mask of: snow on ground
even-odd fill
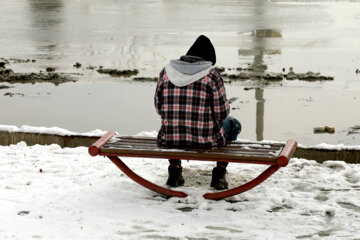
[[[98,129],[90,132],[84,133],[80,133],[72,132],[68,130],[62,128],[56,127],[36,127],[25,125],[21,125],[23,126],[19,127],[12,125],[0,125],[0,131],[15,132],[33,133],[46,134],[53,134],[63,136],[102,136],[107,132]]]
[[[14,145],[0,147],[0,239],[189,239],[193,240],[212,239],[360,239],[360,166],[337,161],[328,161],[323,164],[303,159],[292,159],[288,166],[280,170],[258,187],[237,196],[225,200],[215,201],[202,199],[202,194],[211,190],[209,186],[212,168],[214,163],[197,161],[183,162],[186,185],[178,189],[187,192],[190,196],[184,199],[176,198],[167,199],[137,184],[125,176],[106,158],[89,156],[85,147],[61,149],[58,145],[40,146],[42,145],[28,146],[23,142]],[[165,183],[167,176],[167,161],[159,159],[128,159],[124,160],[137,173],[161,185]],[[256,177],[267,166],[246,164],[230,164],[228,168],[228,179],[232,187]]]

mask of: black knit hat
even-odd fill
[[[214,47],[211,42],[210,39],[203,35],[202,35],[198,37],[194,43],[190,48],[186,54],[187,55],[200,57],[205,60],[208,61],[212,62],[212,65],[215,65],[216,61],[216,56]]]

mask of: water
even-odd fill
[[[142,83],[100,74],[85,67],[99,65],[121,69],[139,69],[139,76],[156,77],[164,63],[185,53],[198,35],[205,34],[212,40],[217,52],[217,65],[229,68],[252,66],[266,66],[267,71],[277,72],[294,67],[295,72],[320,72],[325,75],[334,76],[334,81],[324,82],[284,81],[267,85],[260,81],[233,82],[226,85],[228,98],[238,97],[232,105],[231,115],[239,119],[244,127],[240,138],[255,140],[265,139],[283,141],[293,138],[304,144],[330,143],[359,144],[359,134],[347,135],[347,128],[360,124],[360,74],[356,75],[355,70],[360,68],[360,3],[343,1],[333,2],[300,2],[283,1],[279,2],[257,1],[165,1],[155,0],[151,1],[81,0],[0,0],[0,58],[37,59],[34,63],[13,63],[9,66],[16,72],[37,72],[49,66],[55,67],[58,72],[77,73],[78,82],[55,85],[46,83],[36,84],[13,84],[14,88],[0,90],[0,124],[62,127],[77,132],[85,132],[95,129],[116,130],[123,134],[133,134],[143,131],[158,130],[160,123],[153,106],[155,83]],[[323,125],[335,126],[336,134],[312,134],[313,127]],[[3,96],[7,92],[20,93],[25,95]],[[72,66],[79,61],[83,68],[77,69]],[[245,87],[262,89],[244,90]]]

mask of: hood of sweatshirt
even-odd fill
[[[212,62],[203,60],[194,62],[189,62],[178,60],[171,60],[170,63],[165,66],[165,69],[170,82],[179,87],[183,87],[188,85],[204,77],[209,73],[212,68]]]

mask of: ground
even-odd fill
[[[240,195],[220,201],[204,200],[202,194],[212,190],[209,186],[213,163],[192,161],[183,163],[186,182],[180,189],[190,194],[187,198],[165,198],[135,183],[124,175],[106,158],[89,156],[85,147],[61,149],[58,145],[43,146],[39,145],[29,146],[22,142],[16,145],[0,146],[0,216],[0,239],[7,239],[360,239],[360,165],[348,164],[341,161],[328,161],[323,164],[310,160],[292,158],[288,166],[280,170],[258,187]],[[136,173],[163,186],[167,176],[167,160],[128,158],[126,162]],[[245,164],[231,164],[228,168],[228,179],[231,186],[236,186],[251,179],[264,170],[265,166]]]

